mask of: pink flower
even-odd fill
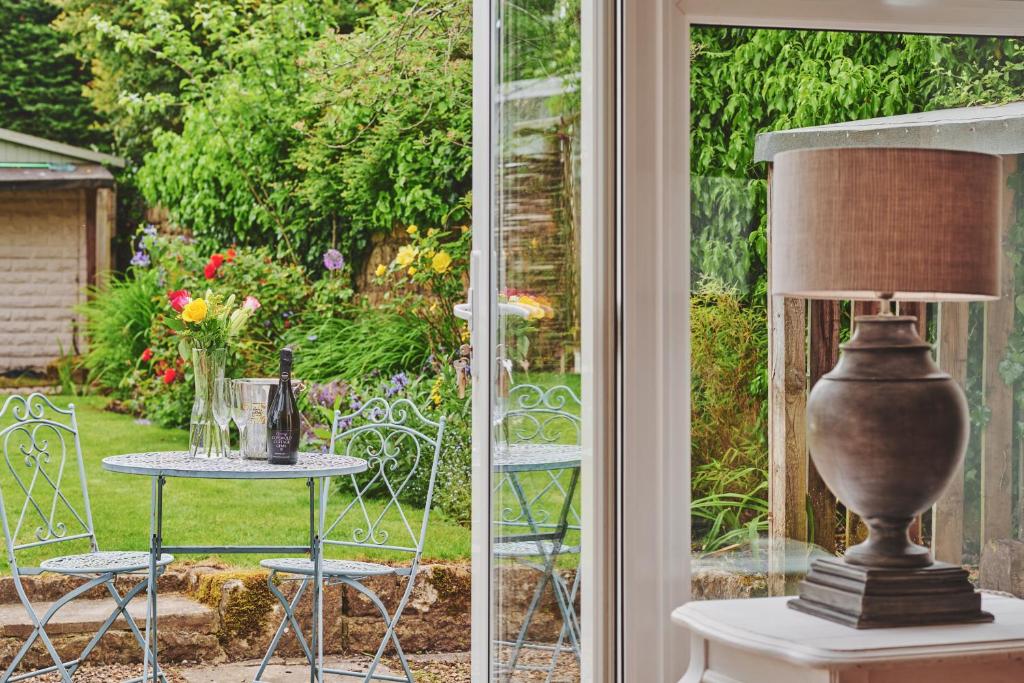
[[[153,358],[154,354],[153,350],[147,347],[141,355],[141,360],[144,362],[148,362]]]
[[[168,368],[164,373],[162,377],[163,384],[170,385],[175,381],[177,374],[176,370],[173,368]]]
[[[261,308],[261,304],[257,298],[253,296],[247,296],[242,304],[242,308],[251,311],[255,311]]]
[[[212,262],[208,262],[204,268],[204,277],[209,280],[209,279],[213,279],[216,277],[217,271],[218,266]]]
[[[177,290],[168,292],[168,298],[173,309],[178,312],[182,311],[184,307],[192,301],[192,298],[187,290]]]
[[[210,256],[209,262],[213,264],[215,268],[219,268],[223,263],[225,259],[223,255],[219,253],[215,253]]]

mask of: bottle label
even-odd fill
[[[286,461],[290,463],[295,462],[297,459],[293,435],[290,431],[270,431],[269,454],[270,459],[276,461]]]

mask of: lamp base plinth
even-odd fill
[[[938,563],[922,568],[881,569],[850,564],[839,558],[815,559],[807,576],[800,584],[798,597],[787,604],[792,609],[858,629],[865,629],[991,622],[994,616],[981,610],[981,597],[969,580],[967,571],[955,565]]]

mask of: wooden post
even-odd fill
[[[932,520],[932,551],[936,560],[960,565],[963,559],[964,531],[964,469],[961,465],[947,489],[934,506]],[[941,368],[963,387],[966,383],[969,340],[969,308],[967,303],[943,303],[939,305],[938,324],[938,362]]]
[[[813,387],[821,376],[832,370],[838,360],[839,354],[841,314],[841,304],[837,301],[811,301],[810,306],[809,357],[809,388]],[[808,459],[807,492],[813,523],[813,535],[810,540],[828,552],[834,553],[836,549],[835,521],[836,511],[836,499],[819,474],[813,460]]]
[[[983,379],[985,403],[990,417],[982,432],[981,471],[981,543],[983,548],[989,540],[1012,538],[1012,489],[1013,419],[1013,388],[1005,384],[999,370],[999,365],[1005,356],[1013,330],[1015,313],[1013,263],[1004,249],[1002,265],[1002,297],[985,305]],[[1004,193],[1005,203],[1004,235],[1008,233],[1010,226],[1015,219],[1013,193],[1007,188]],[[1007,180],[1016,168],[1016,157],[1007,155],[1004,159],[1004,176]],[[1004,236],[1003,245],[1008,242]]]
[[[94,284],[101,285],[105,283],[112,268],[111,247],[111,242],[116,230],[116,196],[113,188],[97,188],[96,193],[95,209],[96,213],[95,220],[95,263]]]
[[[769,379],[769,563],[768,588],[771,595],[781,595],[795,591],[795,578],[787,576],[785,570],[786,540],[806,541],[807,529],[806,499],[808,462],[805,430],[806,382],[806,304],[804,300],[774,297],[769,294],[769,347],[768,351]],[[768,172],[768,189],[769,293],[771,289],[771,166]]]

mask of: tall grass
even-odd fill
[[[122,382],[132,371],[148,343],[148,332],[161,306],[161,291],[155,270],[133,269],[131,274],[120,280],[113,280],[101,289],[90,290],[88,301],[79,308],[85,320],[84,327],[89,346],[83,361],[90,381],[109,389],[119,389]]]
[[[429,323],[415,316],[377,309],[359,308],[344,317],[322,318],[295,328],[288,336],[288,340],[297,350],[294,371],[295,376],[309,381],[322,382],[335,379],[357,379],[366,377],[373,372],[389,373],[419,370],[430,356]]]

